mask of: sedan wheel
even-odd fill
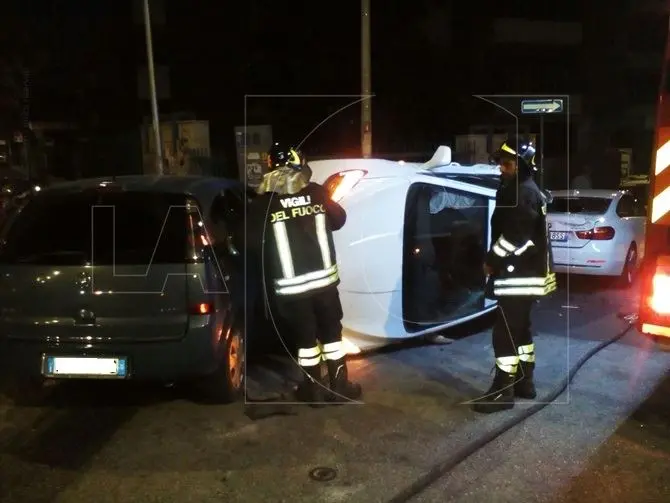
[[[635,246],[632,244],[627,253],[621,279],[622,281],[622,286],[626,287],[630,287],[634,282],[636,278],[637,272],[637,254]]]

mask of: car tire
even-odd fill
[[[218,366],[214,372],[204,377],[198,384],[198,394],[204,402],[222,404],[235,402],[242,397],[245,385],[245,339],[243,331],[237,327],[233,327],[221,348],[221,355]]]
[[[633,285],[637,277],[638,268],[637,263],[637,249],[635,243],[632,243],[628,249],[620,279],[620,283],[623,288],[628,288]]]

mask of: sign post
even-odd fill
[[[563,98],[545,98],[543,99],[525,99],[521,101],[521,113],[526,114],[539,115],[540,123],[540,143],[539,147],[540,167],[540,189],[544,190],[544,168],[543,164],[544,156],[544,116],[547,114],[556,114],[564,112]]]
[[[361,136],[362,158],[370,158],[372,154],[372,134],[371,125],[372,121],[371,102],[369,95],[371,94],[371,49],[370,26],[370,0],[361,0],[361,93],[365,97],[361,103]]]

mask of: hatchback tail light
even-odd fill
[[[324,186],[333,201],[340,201],[345,195],[351,191],[354,187],[368,172],[364,170],[347,170],[335,174],[329,177],[324,184]]]
[[[197,303],[199,304],[192,305],[190,309],[190,313],[188,314],[195,315],[206,315],[214,313],[214,306],[210,303]]]
[[[596,227],[590,230],[586,231],[575,231],[576,236],[580,239],[589,240],[610,240],[614,238],[615,234],[615,229],[611,227],[607,226],[608,227]]]

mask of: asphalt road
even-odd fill
[[[444,346],[418,345],[372,355],[352,362],[353,376],[365,385],[365,404],[315,409],[296,407],[279,409],[287,414],[252,420],[243,404],[211,406],[190,402],[178,388],[163,389],[107,383],[57,386],[45,408],[22,408],[0,401],[0,503],[63,502],[261,502],[386,502],[462,448],[533,406],[522,402],[514,410],[490,416],[475,415],[465,403],[488,386],[492,365],[489,335],[480,323],[450,334],[456,341]],[[497,501],[570,503],[583,500],[645,502],[670,500],[666,475],[670,466],[670,411],[668,404],[670,355],[657,352],[633,332],[588,360],[565,394],[437,479],[416,501]],[[625,324],[614,315],[621,310],[634,310],[634,295],[593,281],[571,281],[571,286],[539,305],[535,313],[539,399],[553,392],[573,363],[596,345],[614,336]],[[252,368],[250,394],[285,386],[297,377],[285,360],[276,357]],[[319,466],[334,470],[334,480],[314,481],[309,472]]]

